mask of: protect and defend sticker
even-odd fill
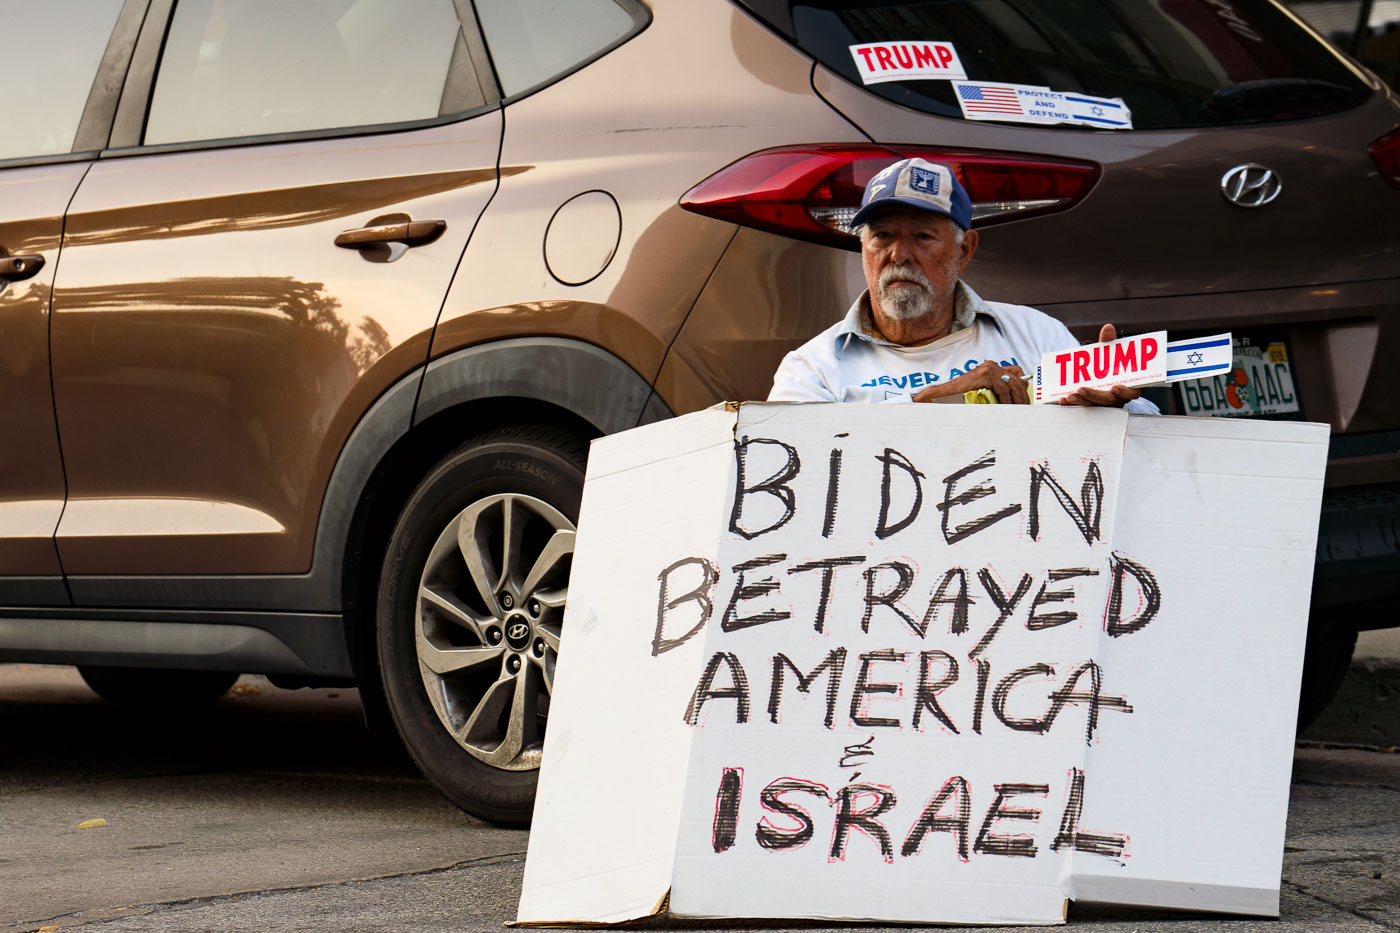
[[[1131,112],[1121,98],[1101,98],[1077,93],[1056,92],[1047,87],[990,82],[952,81],[954,91],[965,118],[972,120],[993,120],[1037,124],[1078,124],[1110,129],[1132,129]]]
[[[849,47],[861,79],[864,85],[896,81],[965,79],[967,75],[951,43],[935,41],[895,41],[853,45]]]
[[[975,120],[999,120],[1015,122],[1046,124],[1073,122],[1073,117],[1058,95],[1044,87],[988,82],[958,82],[952,84],[965,118]]]

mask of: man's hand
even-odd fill
[[[995,394],[999,402],[1005,404],[1029,404],[1030,400],[1025,376],[1020,366],[1003,367],[994,361],[988,360],[972,370],[945,383],[927,387],[913,396],[914,402],[928,402],[938,398],[957,395],[980,388],[989,389]]]
[[[1141,396],[1141,390],[1120,385],[1115,385],[1108,389],[1081,388],[1057,402],[1061,405],[1120,407]],[[1101,329],[1098,338],[1098,343],[1107,343],[1116,339],[1116,330],[1113,324],[1104,324]]]

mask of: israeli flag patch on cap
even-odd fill
[[[896,204],[942,214],[949,217],[964,231],[971,227],[971,206],[968,194],[947,166],[913,157],[893,163],[874,175],[866,185],[861,206],[850,222],[852,227],[862,224],[872,211],[886,205]]]
[[[939,194],[941,178],[937,172],[910,165],[910,185],[914,190],[923,192],[935,196]]]
[[[894,197],[916,199],[927,203],[929,207],[946,214],[953,214],[952,207],[948,194],[951,188],[951,173],[946,167],[932,163],[914,164],[914,160],[910,160],[899,174],[895,186]]]

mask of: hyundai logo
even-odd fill
[[[518,642],[523,640],[528,637],[529,631],[529,626],[524,623],[517,623],[510,626],[507,632],[507,638],[513,642]]]
[[[1237,206],[1250,208],[1263,206],[1271,202],[1278,196],[1282,189],[1281,179],[1270,169],[1257,163],[1246,163],[1235,167],[1226,172],[1221,180],[1221,190],[1224,197]]]

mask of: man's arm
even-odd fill
[[[774,382],[767,401],[815,401],[832,402],[837,400],[817,367],[799,349],[787,353],[774,376]]]
[[[938,398],[956,395],[982,388],[992,391],[1001,404],[1030,404],[1027,379],[1020,366],[1001,367],[997,362],[988,360],[962,375],[943,383],[928,387],[913,396],[914,402],[931,402]]]

